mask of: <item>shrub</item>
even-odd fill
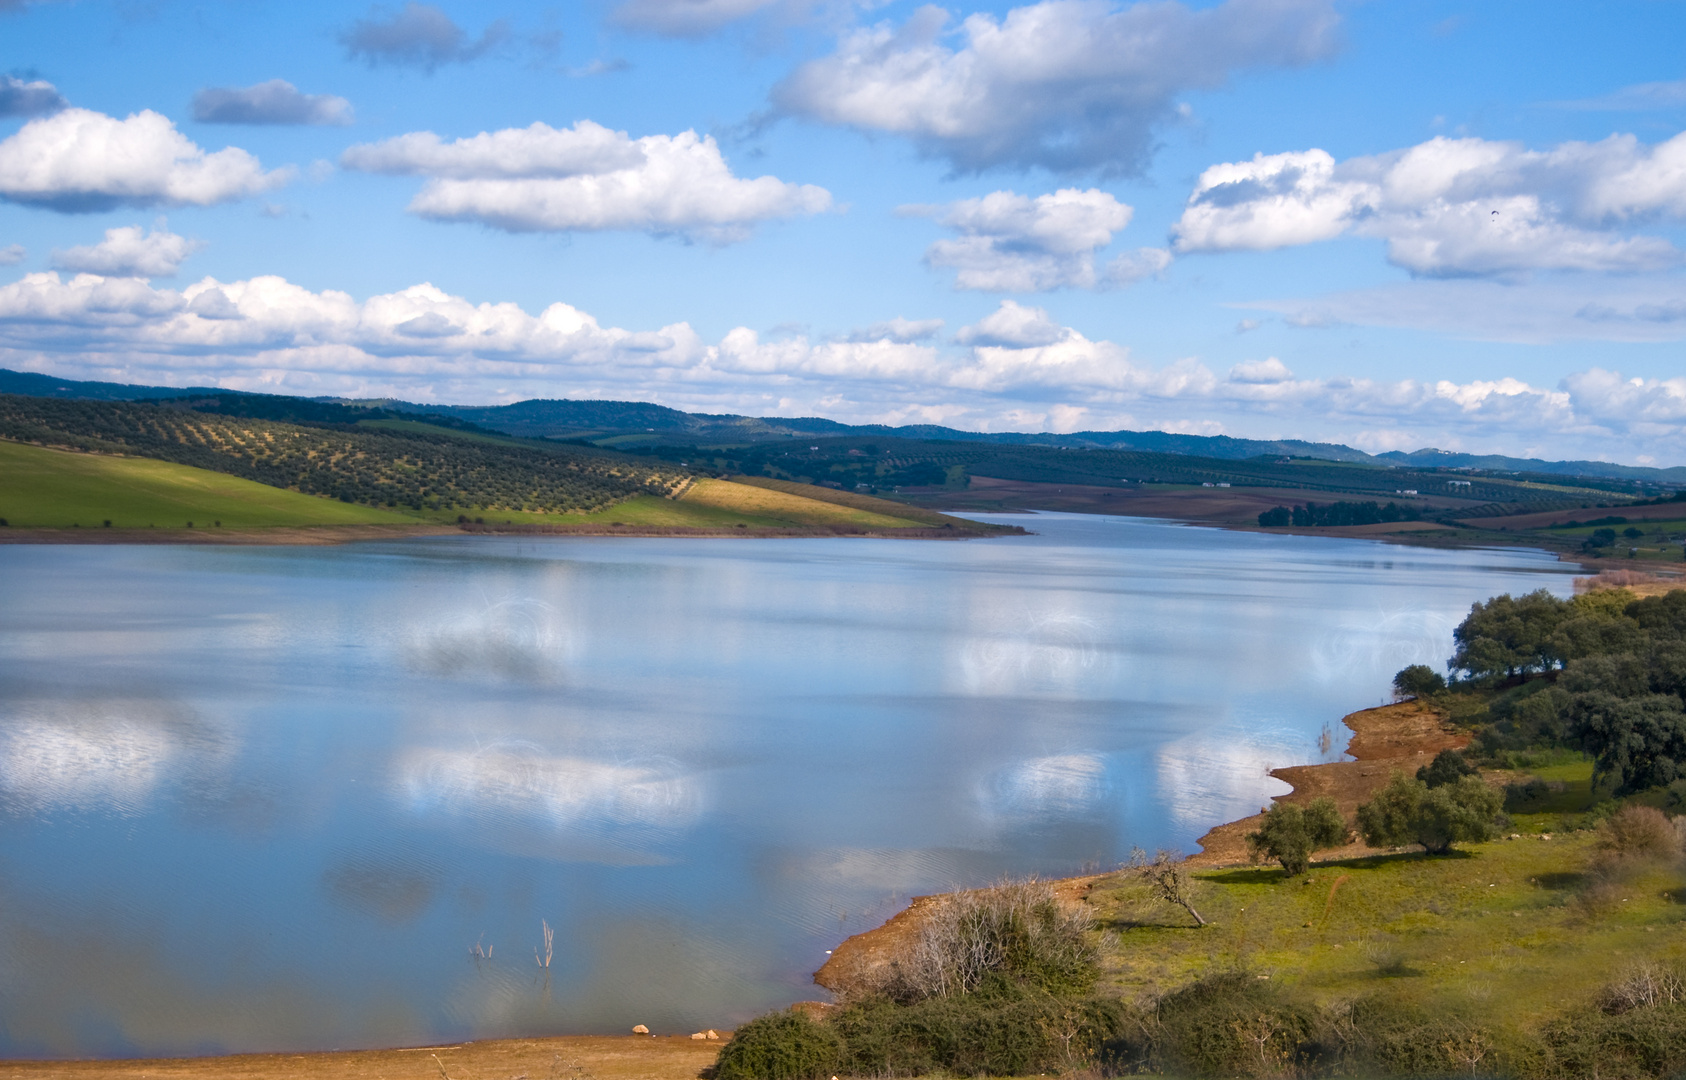
[[[1411,1003],[1403,1003],[1378,995],[1358,1000],[1336,1015],[1332,1027],[1341,1037],[1340,1056],[1362,1076],[1384,1075],[1418,1077],[1475,1073],[1492,1056],[1492,1036],[1463,1017]]]
[[[1316,1014],[1304,1005],[1291,1001],[1248,973],[1236,972],[1210,977],[1160,999],[1156,1011],[1157,1029],[1152,1052],[1155,1066],[1174,1075],[1264,1076],[1293,1075],[1321,1054]]]
[[[855,1075],[918,1075],[941,1070],[958,1075],[1026,1075],[1067,1069],[1099,1061],[1128,1028],[1140,1028],[1139,1018],[1132,1024],[1131,1010],[1117,999],[1058,996],[1006,983],[994,983],[980,993],[927,998],[910,1005],[898,1005],[885,998],[853,1003],[829,1022],[847,1048],[841,1069]]]
[[[1601,1009],[1608,1015],[1618,1015],[1638,1009],[1662,1005],[1686,1004],[1686,981],[1678,969],[1647,963],[1628,969],[1617,981],[1602,989],[1598,999]]]
[[[1477,771],[1458,750],[1449,748],[1441,750],[1429,765],[1419,768],[1415,777],[1431,789],[1454,783],[1463,777],[1477,775]]]
[[[1394,678],[1393,685],[1396,698],[1422,697],[1446,690],[1446,681],[1442,676],[1426,665],[1416,664],[1407,667],[1398,672]]]
[[[1541,1036],[1545,1050],[1543,1067],[1533,1070],[1539,1076],[1577,1080],[1587,1077],[1674,1077],[1686,1068],[1686,1005],[1657,1004],[1633,1008],[1612,1015],[1600,1009],[1585,1009],[1570,1013],[1547,1025]]]
[[[1549,782],[1535,776],[1529,776],[1519,781],[1507,784],[1504,789],[1503,808],[1506,812],[1527,813],[1539,811],[1552,799],[1566,790],[1566,785],[1559,781]]]
[[[1086,936],[1091,924],[1087,908],[1062,905],[1051,884],[1034,879],[1021,882],[1008,882],[947,897],[925,920],[909,954],[898,959],[887,982],[878,989],[901,1002],[977,991],[991,978],[1052,993],[1083,994],[1091,988],[1098,973],[1096,955]]]
[[[1602,852],[1621,857],[1642,860],[1657,860],[1680,856],[1680,840],[1673,825],[1661,811],[1648,806],[1626,805],[1598,825],[1596,844]]]
[[[1456,842],[1482,842],[1496,835],[1503,795],[1473,776],[1465,776],[1453,783],[1434,788],[1396,771],[1387,786],[1370,802],[1358,807],[1358,826],[1366,842],[1375,848],[1421,844],[1428,853],[1437,854],[1448,852]]]
[[[797,1010],[786,1010],[757,1018],[739,1027],[717,1057],[713,1073],[715,1080],[820,1080],[842,1068],[845,1056],[845,1043],[827,1023],[815,1021]]]
[[[1286,874],[1290,877],[1305,873],[1309,866],[1310,856],[1314,851],[1339,845],[1345,841],[1349,831],[1347,823],[1331,798],[1321,796],[1303,807],[1292,803],[1277,803],[1267,811],[1259,829],[1246,837],[1255,859],[1263,855],[1280,862]]]

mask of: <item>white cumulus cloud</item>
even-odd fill
[[[27,257],[27,250],[21,245],[14,243],[0,248],[0,265],[10,266],[20,263]]]
[[[438,221],[472,221],[513,232],[631,230],[728,244],[745,238],[758,222],[822,212],[831,207],[831,194],[818,186],[789,183],[770,175],[747,180],[733,175],[714,139],[691,132],[634,138],[584,120],[565,130],[538,123],[524,129],[506,129],[448,143],[425,131],[349,149],[341,159],[347,167],[375,172],[425,175],[429,178],[408,207],[416,215]]]
[[[962,344],[1016,348],[1034,347],[1051,345],[1067,337],[1070,331],[1049,318],[1046,310],[1021,305],[1009,300],[1003,300],[997,310],[976,323],[961,329],[956,335],[956,340]]]
[[[1546,151],[1530,151],[1518,143],[1439,137],[1403,150],[1340,162],[1321,149],[1255,156],[1251,161],[1216,164],[1202,173],[1173,232],[1179,251],[1266,250],[1353,235],[1386,240],[1389,261],[1422,276],[1485,276],[1540,270],[1631,272],[1654,270],[1678,263],[1681,253],[1664,238],[1622,231],[1660,219],[1686,217],[1686,137],[1685,133],[1652,147],[1640,144],[1632,135],[1617,135],[1596,143],[1565,143]]]
[[[46,272],[0,286],[0,367],[80,378],[282,392],[465,402],[543,397],[650,400],[697,411],[796,416],[823,415],[851,422],[933,422],[980,430],[1157,428],[1262,437],[1294,436],[1369,446],[1414,445],[1550,456],[1686,461],[1686,379],[1629,377],[1593,368],[1544,387],[1524,377],[1380,380],[1348,375],[1298,377],[1277,357],[1241,362],[1219,375],[1197,356],[1151,365],[1120,343],[1091,339],[1042,310],[1006,300],[945,343],[930,320],[897,319],[836,339],[762,335],[740,326],[709,343],[684,321],[649,330],[603,326],[588,313],[560,301],[533,314],[509,302],[474,302],[425,284],[360,300],[340,291],[311,291],[276,276],[226,282],[207,278],[175,290],[137,279]]]
[[[50,262],[54,268],[108,276],[152,278],[173,276],[187,257],[204,247],[204,242],[180,236],[160,227],[146,234],[139,225],[107,229],[103,240],[98,244],[53,251]]]
[[[1199,11],[1172,1],[1121,6],[1102,0],[1048,0],[1010,10],[1004,18],[978,12],[962,20],[954,47],[946,30],[947,12],[926,5],[899,27],[886,24],[853,32],[828,56],[805,64],[774,89],[774,103],[783,111],[831,124],[907,136],[927,155],[946,159],[960,172],[999,166],[1127,174],[1140,172],[1150,155],[1153,129],[1174,114],[1179,94],[1222,86],[1239,69],[1302,65],[1329,56],[1335,48],[1339,16],[1330,0],[1231,0]]]
[[[243,88],[206,88],[195,93],[192,103],[194,120],[203,123],[274,125],[344,126],[354,122],[353,108],[345,98],[332,95],[302,93],[291,83],[281,79],[272,80]]]
[[[540,122],[525,128],[486,132],[447,143],[432,132],[413,132],[378,142],[353,146],[342,154],[341,164],[350,169],[393,175],[420,175],[449,179],[551,179],[637,168],[647,160],[642,146],[627,135],[583,119],[570,128],[557,129]]]
[[[1231,367],[1228,378],[1233,382],[1252,384],[1273,384],[1287,382],[1293,378],[1293,372],[1277,357],[1269,357],[1261,361],[1246,361]]]
[[[934,242],[924,256],[929,266],[956,269],[955,288],[968,290],[1006,292],[1033,292],[1123,284],[1163,270],[1170,260],[1169,253],[1150,248],[1122,256],[1098,274],[1094,258],[1132,218],[1132,208],[1101,190],[1064,189],[1032,198],[1008,190],[939,207],[904,207],[901,212],[927,214],[959,233],[958,238]]]
[[[70,108],[33,120],[0,144],[0,200],[66,212],[104,211],[122,206],[211,205],[248,196],[279,186],[291,176],[287,170],[264,172],[257,158],[236,146],[209,153],[181,134],[167,118],[148,109],[121,120],[85,109]]]

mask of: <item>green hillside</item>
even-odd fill
[[[162,461],[70,452],[0,441],[0,517],[11,527],[72,527],[157,528],[212,527],[239,528],[291,525],[414,524],[417,516],[292,492],[220,473]]]
[[[0,395],[0,438],[58,447],[152,458],[202,468],[309,495],[322,495],[350,504],[439,515],[593,513],[640,494],[667,494],[690,477],[685,469],[585,448],[498,440],[421,425],[406,425],[403,430],[363,427],[355,424],[301,423],[200,412],[170,404],[75,401]]]

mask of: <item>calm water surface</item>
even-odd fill
[[[816,992],[807,979],[839,939],[884,919],[911,895],[1026,872],[1064,873],[1123,860],[1133,845],[1179,847],[1284,789],[1266,769],[1318,758],[1318,733],[1349,710],[1378,703],[1398,667],[1445,660],[1452,628],[1473,601],[1498,592],[1570,587],[1561,565],[1536,552],[1415,550],[1359,541],[1229,533],[1128,519],[1041,514],[1032,537],[971,542],[456,538],[326,548],[0,547],[0,1056],[152,1055],[384,1045],[512,1034],[715,1028]]]

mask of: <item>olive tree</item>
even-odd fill
[[[1348,824],[1331,798],[1319,797],[1303,807],[1294,803],[1277,803],[1265,813],[1259,829],[1246,837],[1255,859],[1263,856],[1278,861],[1289,877],[1307,872],[1312,852],[1342,844],[1348,835]]]
[[[1496,836],[1503,799],[1502,793],[1474,776],[1463,776],[1454,781],[1431,788],[1425,783],[1396,770],[1387,786],[1371,801],[1360,806],[1357,815],[1359,830],[1371,847],[1389,847],[1419,844],[1430,854],[1444,854],[1458,842],[1482,842]]]

